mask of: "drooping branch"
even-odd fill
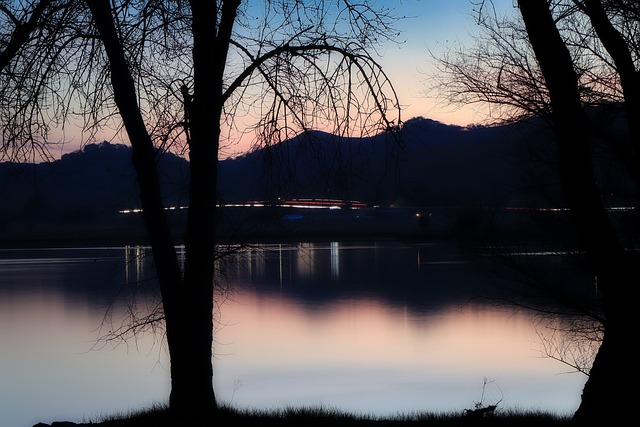
[[[374,111],[378,113],[382,119],[385,129],[391,129],[399,124],[400,116],[400,104],[396,93],[382,67],[371,57],[348,48],[336,46],[325,42],[297,45],[288,43],[274,48],[258,56],[253,56],[246,47],[237,42],[232,40],[232,44],[246,55],[250,63],[229,85],[222,96],[225,102],[256,72],[259,72],[267,82],[276,96],[284,100],[281,88],[277,82],[271,80],[266,70],[266,64],[270,61],[280,58],[288,58],[287,65],[293,67],[291,58],[300,58],[308,64],[308,69],[299,69],[286,74],[291,75],[306,75],[308,71],[315,69],[324,87],[332,87],[335,83],[335,75],[329,75],[318,67],[316,61],[318,54],[325,54],[329,57],[333,54],[338,54],[347,64],[344,70],[356,69],[363,78],[361,82],[374,103]],[[389,101],[398,111],[398,121],[389,118]],[[389,87],[391,98],[386,97],[383,88],[384,84]],[[353,86],[354,82],[348,79],[348,85]],[[298,120],[302,125],[303,119],[298,116]]]

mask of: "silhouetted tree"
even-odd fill
[[[543,0],[520,0],[519,5],[531,43],[549,91],[552,118],[558,149],[558,169],[575,228],[588,257],[602,296],[605,320],[603,340],[595,359],[583,391],[581,403],[573,419],[583,423],[598,421],[630,421],[639,417],[624,410],[632,408],[637,396],[632,390],[623,390],[618,386],[621,379],[637,383],[638,373],[629,371],[623,365],[631,361],[630,355],[638,324],[628,292],[628,284],[640,282],[639,257],[634,251],[626,250],[622,241],[618,238],[608,217],[595,179],[589,148],[590,137],[587,116],[584,111],[579,90],[579,78],[574,69],[573,60],[557,28],[547,2]],[[583,4],[592,19],[602,20],[595,27],[605,45],[609,47],[617,31],[605,24],[610,24],[599,1],[588,1]],[[628,114],[633,114],[638,99],[633,99],[633,83],[627,80],[623,87]],[[621,77],[627,70],[619,57],[614,66]],[[632,165],[636,164],[638,153],[635,149],[636,143],[631,144]],[[612,37],[602,39],[602,32]],[[629,116],[632,121],[640,118]]]
[[[481,17],[478,22],[487,30],[487,43],[476,46],[470,57],[457,54],[443,59],[443,69],[453,71],[453,82],[448,86],[459,101],[489,102],[499,107],[499,113],[518,118],[534,115],[547,119],[555,133],[557,169],[575,231],[597,288],[602,310],[602,341],[589,372],[589,377],[583,391],[581,403],[573,418],[577,423],[630,421],[638,418],[633,409],[637,394],[632,387],[623,389],[619,385],[621,381],[636,384],[639,375],[628,366],[632,361],[633,338],[638,327],[628,287],[640,281],[639,259],[629,229],[616,230],[603,199],[602,187],[594,168],[594,140],[603,140],[618,153],[629,176],[636,183],[632,201],[637,207],[639,200],[638,159],[640,155],[638,133],[639,111],[639,83],[637,39],[639,26],[637,2],[588,0],[577,1],[518,0],[522,22]],[[615,128],[600,127],[603,123],[589,116],[588,107],[609,105],[613,103],[622,104],[626,133],[617,133]],[[490,2],[481,2],[482,7],[490,6]],[[564,303],[576,305],[576,300]]]
[[[3,26],[0,42],[4,62],[0,72],[0,105],[5,153],[17,154],[22,146],[46,147],[54,127],[79,123],[89,137],[113,129],[125,131],[132,148],[132,160],[137,174],[142,208],[161,291],[166,337],[171,363],[170,408],[178,413],[208,415],[217,408],[212,382],[212,352],[217,164],[221,150],[230,149],[229,141],[254,126],[257,144],[273,144],[306,129],[324,128],[337,134],[377,131],[394,127],[400,121],[398,101],[389,81],[372,55],[378,43],[392,40],[397,34],[391,28],[395,19],[387,7],[378,8],[368,2],[275,0],[268,1],[212,0],[174,1],[114,1],[104,0],[68,1],[0,1],[1,18],[12,25]],[[190,167],[188,219],[184,238],[185,260],[181,266],[169,228],[159,187],[156,163],[158,149],[187,153]],[[398,116],[388,117],[390,109],[396,109]]]

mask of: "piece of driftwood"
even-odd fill
[[[479,418],[493,415],[497,407],[497,405],[492,405],[481,408],[472,409],[472,410],[468,409],[464,411],[464,415],[470,417]]]

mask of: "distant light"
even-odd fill
[[[123,214],[138,213],[142,212],[142,209],[138,208],[134,208],[136,209],[129,209],[119,210],[118,212]]]
[[[283,207],[305,209],[327,209],[331,210],[350,209],[360,209],[368,207],[365,203],[359,201],[355,201],[331,199],[284,199],[278,198],[277,207]],[[217,204],[217,207],[263,207],[270,206],[270,203],[263,201],[250,201],[246,202],[223,204]],[[118,213],[124,214],[139,213],[144,211],[140,208],[127,209],[119,210]],[[178,205],[163,208],[166,210],[181,210],[188,209],[188,206]]]

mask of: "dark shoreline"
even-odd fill
[[[258,209],[226,207],[218,211],[217,236],[219,243],[245,243],[364,240],[408,240],[449,241],[453,240],[487,242],[505,239],[514,240],[557,240],[571,228],[566,226],[564,215],[525,210],[506,210],[498,208],[464,207],[399,207],[377,210],[365,209],[343,210],[282,208],[267,207]],[[136,213],[109,213],[99,218],[75,220],[70,218],[54,220],[35,221],[24,219],[0,225],[0,248],[19,248],[43,246],[98,245],[146,245],[148,241],[142,214]],[[186,223],[186,210],[175,210],[168,213],[169,225],[176,245],[182,244]]]

